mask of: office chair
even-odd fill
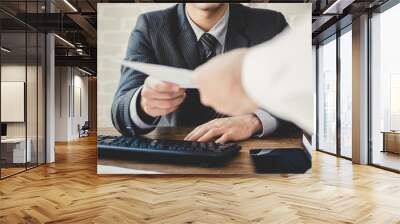
[[[85,122],[82,126],[81,128],[79,124],[78,126],[79,136],[79,138],[83,137],[87,137],[89,135],[89,131],[90,127],[89,121],[85,121]]]

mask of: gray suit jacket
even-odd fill
[[[135,61],[172,66],[190,69],[194,69],[201,64],[196,37],[185,15],[185,4],[178,4],[170,8],[163,10],[151,12],[140,15],[135,27],[130,36],[125,59]],[[283,30],[287,25],[285,18],[281,13],[269,10],[251,8],[238,4],[231,4],[224,52],[237,48],[254,46],[270,39]],[[143,85],[146,75],[137,71],[122,66],[120,83],[114,98],[112,109],[112,120],[116,129],[124,135],[137,135],[144,134],[152,130],[139,128],[132,120],[130,116],[130,108],[131,100],[136,91]],[[197,90],[187,90],[187,95],[184,101],[176,111],[163,117],[170,126],[193,126],[202,124],[214,118],[215,112],[214,110],[201,104]],[[139,106],[136,111],[146,123],[158,124],[159,120],[150,117],[143,112]]]

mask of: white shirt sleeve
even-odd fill
[[[309,134],[314,134],[313,83],[311,53],[312,55],[311,42],[308,44],[307,40],[312,40],[302,33],[308,33],[303,30],[289,29],[280,34],[272,40],[250,49],[244,60],[242,68],[242,84],[245,91],[260,107],[266,110],[274,116],[292,122]]]
[[[256,135],[254,136],[259,137],[264,137],[274,132],[277,128],[279,123],[278,124],[278,119],[277,119],[268,113],[267,111],[259,109],[254,113],[256,117],[260,120],[262,127],[262,131]]]

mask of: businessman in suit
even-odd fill
[[[165,65],[190,69],[194,69],[216,55],[241,47],[250,47],[269,40],[282,31],[288,25],[283,15],[277,12],[269,10],[249,8],[240,4],[216,3],[188,3],[186,4],[178,4],[168,9],[142,14],[138,19],[136,26],[130,36],[125,60]],[[246,139],[252,136],[264,136],[272,133],[283,126],[291,125],[272,116],[266,110],[258,110],[254,113],[230,117],[223,117],[212,109],[201,104],[198,91],[193,89],[183,89],[174,84],[153,79],[137,71],[122,66],[120,83],[116,93],[112,107],[112,120],[115,128],[125,135],[139,135],[148,133],[158,125],[179,126],[199,126],[186,136],[185,140],[207,141],[213,139],[221,143]]]

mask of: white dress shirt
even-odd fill
[[[228,25],[229,17],[229,8],[227,8],[222,18],[207,32],[217,39],[219,44],[217,46],[215,50],[216,54],[222,54],[224,51],[225,42]],[[192,29],[196,36],[198,42],[202,36],[206,32],[199,27],[190,17],[187,11],[188,10],[185,10],[186,16]]]
[[[229,19],[229,9],[228,7],[221,19],[207,32],[217,39],[219,44],[217,46],[215,50],[217,55],[223,53],[224,49]],[[274,117],[264,110],[259,110],[254,113],[260,121],[262,125],[262,131],[255,136],[262,137],[267,135],[273,132],[277,129],[278,125],[278,120]],[[143,121],[139,116],[136,110],[136,104],[138,96],[142,89],[138,89],[132,98],[130,106],[130,113],[132,121],[140,128],[146,129],[154,127],[158,121],[157,118],[153,124],[148,124]],[[191,19],[186,9],[185,10],[186,16],[191,27],[195,34],[198,42],[201,37],[205,32]]]
[[[300,17],[293,21],[290,27],[280,34],[269,41],[261,44],[250,49],[243,62],[242,71],[242,84],[247,94],[261,107],[267,110],[279,118],[292,122],[302,129],[310,135],[314,134],[314,106],[312,60],[311,35],[311,8],[308,4],[306,5],[308,12],[304,18]],[[260,57],[265,61],[270,63],[260,63]]]

